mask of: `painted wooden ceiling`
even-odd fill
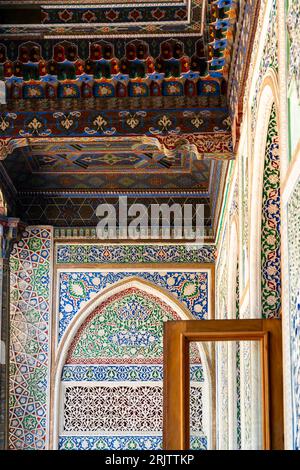
[[[0,75],[5,82],[7,103],[0,106],[0,153],[5,160],[1,165],[1,177],[9,181],[12,190],[27,202],[28,221],[37,220],[30,213],[30,197],[44,205],[55,204],[51,198],[87,198],[101,194],[115,195],[124,192],[141,196],[146,194],[155,197],[198,197],[205,200],[207,222],[212,234],[217,222],[229,160],[235,157],[232,136],[232,114],[228,106],[228,81],[240,8],[239,0],[146,0],[78,2],[68,1],[3,1],[0,7],[4,19],[0,28]]]

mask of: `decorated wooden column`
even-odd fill
[[[4,215],[0,214],[0,333],[1,339],[0,362],[0,392],[1,396],[0,421],[0,449],[3,449],[7,447],[8,413],[8,388],[9,366],[9,258],[13,243],[17,239],[19,223],[19,219],[7,217]]]

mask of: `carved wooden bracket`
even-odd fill
[[[25,138],[20,138],[16,139],[12,138],[0,138],[0,160],[3,160],[17,148],[22,147],[24,147],[28,145],[27,139]]]

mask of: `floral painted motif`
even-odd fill
[[[75,381],[75,382],[84,381],[102,381],[111,382],[120,381],[143,382],[148,381],[155,382],[163,380],[163,366],[155,364],[148,365],[124,364],[120,365],[118,364],[102,365],[66,364],[63,369],[62,376],[62,382]],[[202,365],[200,364],[190,366],[190,380],[193,381],[203,382],[204,381]]]
[[[275,105],[273,105],[270,117],[265,155],[265,162],[263,186],[263,203],[262,222],[261,261],[262,276],[261,280],[262,284],[262,313],[265,318],[280,317],[281,297],[281,279],[280,256],[280,164],[277,123]]]
[[[162,437],[158,436],[125,436],[61,436],[59,440],[59,448],[65,450],[108,450],[106,449],[115,450],[135,450],[139,449],[150,450],[158,450],[162,449]],[[197,437],[191,438],[191,450],[203,449],[207,449],[207,438],[203,436],[201,437]]]
[[[120,292],[101,304],[88,318],[78,332],[69,351],[67,359],[67,364],[77,364],[116,363],[120,364],[127,363],[163,363],[163,322],[174,319],[174,313],[167,304],[150,294],[143,292],[136,288],[129,288]],[[193,363],[199,361],[197,354],[193,348],[192,357]]]
[[[59,264],[63,264],[116,263],[120,264],[127,263],[160,263],[165,262],[174,263],[214,263],[215,259],[215,247],[211,245],[202,246],[197,249],[189,249],[184,245],[122,245],[78,244],[57,244],[56,261]]]
[[[11,256],[11,301],[10,386],[10,440],[9,445],[11,449],[45,449],[46,444],[47,399],[48,387],[48,344],[49,332],[48,328],[50,305],[50,266],[52,238],[52,231],[47,228],[29,228],[23,235],[23,239],[16,244]]]
[[[87,320],[77,334],[73,344],[70,349],[67,362],[72,364],[81,363],[122,363],[133,362],[142,363],[146,360],[153,363],[162,361],[163,351],[162,337],[163,329],[163,321],[171,320],[173,317],[169,307],[150,295],[138,292],[134,287],[115,295],[112,300],[105,301],[93,313],[91,318]]]

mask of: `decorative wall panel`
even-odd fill
[[[263,183],[263,197],[262,226],[261,231],[262,235],[261,242],[262,296],[262,311],[265,318],[279,317],[281,305],[281,278],[280,255],[280,160],[279,151],[278,134],[275,105],[273,105],[270,117],[265,154],[265,161]]]
[[[115,449],[158,449],[162,447],[162,422],[163,406],[162,402],[163,354],[163,321],[181,319],[174,310],[158,297],[135,287],[121,289],[106,300],[100,303],[84,321],[73,338],[62,373],[61,408],[63,416],[58,445],[60,449],[92,449],[96,448]],[[193,448],[206,448],[207,442],[203,426],[203,403],[202,388],[204,377],[198,348],[194,346],[191,352],[191,444]]]
[[[52,245],[52,229],[46,228],[28,228],[21,239],[15,246],[11,256],[11,309],[10,354],[10,436],[9,445],[11,449],[45,449],[47,445],[48,392],[49,354],[49,320],[51,301],[51,267]]]
[[[214,263],[216,249],[211,245],[204,245],[195,250],[183,245],[118,245],[62,243],[56,245],[58,308],[57,344],[62,340],[71,321],[76,321],[88,302],[95,301],[95,308],[76,332],[68,351],[61,378],[60,409],[64,411],[66,402],[66,387],[82,387],[98,387],[109,393],[115,387],[115,396],[121,396],[125,386],[129,400],[126,405],[120,397],[124,407],[130,406],[131,397],[136,403],[138,390],[147,387],[152,390],[162,391],[163,369],[163,321],[181,318],[160,298],[164,291],[169,298],[181,303],[195,318],[208,318],[210,313],[209,274],[205,269],[189,271],[180,267],[180,263]],[[58,449],[160,449],[162,445],[162,427],[161,418],[162,406],[148,406],[144,405],[144,423],[151,414],[156,413],[157,429],[147,429],[123,418],[124,427],[114,426],[114,433],[103,427],[104,410],[93,429],[85,427],[81,420],[80,429],[59,427]],[[194,348],[191,354],[192,416],[193,425],[191,437],[191,448],[204,450],[207,446],[207,422],[200,426],[199,418],[204,419],[202,411],[206,399],[202,394],[202,387],[205,380],[198,350]],[[101,292],[108,287],[115,286],[122,281],[134,279],[146,283],[152,294],[135,287],[119,286],[114,294],[101,302]],[[162,266],[154,267],[164,263],[178,263],[178,268],[162,270]],[[118,416],[119,407],[114,414],[119,421],[123,415]],[[68,406],[68,412],[72,414],[72,407]],[[91,265],[100,267],[91,270]],[[146,270],[140,266],[148,264]],[[133,268],[138,262],[139,268]],[[101,270],[101,263],[105,265]]]
[[[74,386],[87,388],[86,396],[93,392],[89,387],[100,387],[102,391],[117,388],[122,402],[124,387],[132,391],[130,397],[137,403],[136,391],[157,390],[156,396],[161,396],[163,373],[163,354],[162,345],[163,323],[166,319],[180,318],[169,306],[160,299],[160,292],[155,296],[135,288],[120,288],[110,301],[102,302],[94,312],[94,316],[77,331],[61,374],[61,383],[64,390],[68,387],[67,407],[70,414],[77,397],[72,395]],[[44,449],[48,447],[48,402],[49,398],[48,377],[50,372],[49,355],[49,325],[51,305],[52,278],[51,274],[53,238],[52,228],[34,227],[28,229],[15,247],[11,259],[11,360],[10,383],[10,447],[14,449]],[[57,244],[58,265],[80,264],[78,269],[58,271],[59,315],[59,338],[63,335],[67,326],[85,304],[105,288],[119,281],[134,277],[146,282],[150,289],[164,289],[170,298],[174,297],[175,304],[179,301],[197,318],[206,318],[209,314],[209,275],[207,270],[184,272],[181,267],[163,272],[157,268],[117,271],[114,265],[117,261],[122,264],[151,263],[155,266],[159,263],[213,262],[215,255],[214,246],[208,245],[192,251],[185,246],[167,245],[83,245],[75,244]],[[162,448],[161,411],[156,407],[159,431],[141,429],[133,423],[127,423],[122,432],[106,435],[101,424],[105,417],[103,412],[95,425],[97,432],[90,427],[76,431],[70,420],[59,436],[58,447],[64,449],[120,448],[124,449],[145,448]],[[202,408],[202,385],[204,381],[203,371],[198,350],[193,350],[192,355],[191,379],[193,394],[194,424],[191,442],[193,448],[207,448],[207,438],[199,421]],[[111,264],[111,271],[91,271],[88,264],[95,263]],[[130,429],[125,427],[133,425],[136,430],[133,435]],[[147,413],[154,409],[151,404]]]

